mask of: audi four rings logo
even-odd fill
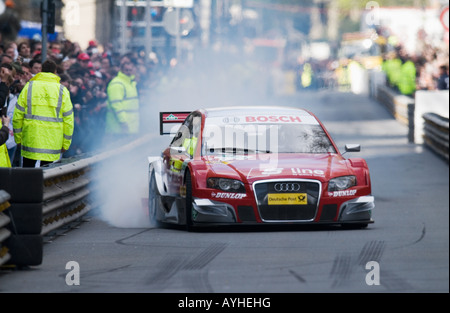
[[[274,185],[274,189],[279,192],[290,192],[299,191],[300,189],[301,188],[299,183],[277,183]]]

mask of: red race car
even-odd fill
[[[160,112],[160,133],[174,135],[170,144],[159,157],[149,157],[149,213],[151,221],[184,225],[190,230],[197,226],[275,224],[335,224],[357,228],[362,228],[373,222],[371,215],[375,200],[371,193],[371,182],[367,162],[361,158],[344,158],[324,126],[312,113],[302,109],[281,107],[228,107],[197,110],[193,112]],[[346,152],[360,152],[360,145],[354,144],[345,146]]]

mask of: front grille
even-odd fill
[[[262,220],[268,222],[275,221],[312,221],[316,216],[321,190],[321,185],[319,181],[313,180],[267,180],[254,182],[254,190],[259,212]]]
[[[338,208],[336,204],[329,204],[327,205],[323,205],[321,214],[320,219],[321,222],[329,221],[333,221],[337,214],[337,212]]]
[[[239,219],[243,222],[256,222],[256,219],[254,211],[252,206],[238,206],[238,213]]]

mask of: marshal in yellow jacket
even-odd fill
[[[14,138],[17,144],[21,144],[21,153],[23,157],[34,160],[51,161],[59,160],[61,152],[68,150],[71,144],[74,127],[74,119],[73,108],[68,89],[59,83],[60,77],[52,73],[46,72],[40,72],[33,77],[25,86],[20,94],[14,111],[13,122]]]
[[[111,80],[107,88],[108,100],[108,109],[106,115],[106,119],[105,132],[108,134],[137,134],[139,131],[139,102],[138,91],[136,85],[136,81],[134,81],[134,75],[127,75],[120,71],[119,71],[117,76]]]

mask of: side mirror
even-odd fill
[[[186,154],[186,149],[183,147],[170,147],[170,151],[171,155],[175,155]]]
[[[345,152],[360,152],[361,150],[361,145],[359,144],[346,144],[345,147]]]

